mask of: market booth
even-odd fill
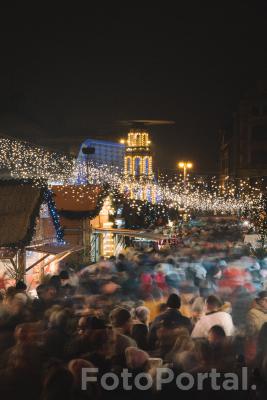
[[[31,181],[9,180],[4,180],[0,182],[0,216],[1,220],[0,227],[0,276],[2,289],[8,281],[16,281],[24,277],[27,266],[27,261],[26,246],[30,244],[34,235],[36,224],[44,197],[45,189],[34,186]]]
[[[46,187],[40,187],[35,185],[33,181],[17,180],[4,180],[0,182],[0,214],[1,218],[0,229],[0,289],[3,289],[19,280],[25,280],[29,289],[32,289],[38,285],[44,274],[48,273],[52,274],[57,273],[59,266],[59,262],[74,252],[81,250],[81,246],[71,246],[65,243],[63,239],[63,231],[61,227],[59,218],[53,198],[52,192]]]
[[[114,211],[112,207],[112,200],[107,187],[103,186],[84,184],[84,185],[52,186],[53,198],[60,217],[60,221],[64,232],[64,241],[71,246],[82,246],[84,250],[84,258],[88,261],[92,261],[92,254],[95,254],[95,249],[92,248],[92,229],[99,228],[109,227],[114,224],[109,220]],[[103,237],[98,247],[103,247]]]

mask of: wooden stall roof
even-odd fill
[[[27,246],[26,250],[35,252],[48,254],[55,255],[60,254],[66,252],[74,252],[79,251],[83,249],[83,246],[72,246],[68,244],[64,244],[50,243],[52,244],[46,243],[48,244],[39,245]]]
[[[34,232],[36,218],[39,214],[44,195],[44,189],[35,187],[30,181],[12,180],[2,180],[0,183],[0,247],[23,247],[29,244],[32,239]]]
[[[83,212],[92,211],[96,209],[98,205],[99,200],[103,193],[103,189],[101,186],[93,185],[76,185],[62,186],[58,185],[51,188],[54,195],[54,199],[58,212],[64,212],[68,211],[77,212]]]

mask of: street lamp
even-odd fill
[[[180,161],[182,162],[178,162],[178,167],[179,169],[183,169],[183,173],[184,191],[184,196],[185,194],[186,189],[187,175],[187,170],[193,168],[193,163],[189,161]],[[184,201],[182,201],[181,208],[182,206],[183,214],[183,220],[186,221],[187,219],[187,215],[186,210],[184,206]]]
[[[91,146],[86,146],[88,147],[84,147],[82,148],[82,152],[86,157],[86,169],[87,179],[87,183],[89,183],[89,155],[94,154],[95,154],[95,148]]]
[[[184,186],[186,186],[187,172],[188,169],[192,169],[193,167],[193,166],[192,162],[186,161],[187,162],[182,161],[178,163],[178,168],[183,169],[183,174]]]

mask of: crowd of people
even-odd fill
[[[267,275],[267,259],[257,259],[249,254],[249,249],[239,242],[228,240],[214,242],[214,228],[210,230],[191,229],[184,237],[178,248],[156,250],[151,248],[141,251],[130,247],[117,256],[86,267],[75,273],[64,269],[59,274],[50,277],[37,287],[36,297],[30,296],[24,283],[18,282],[0,295],[0,392],[3,398],[13,399],[24,398],[37,400],[122,398],[128,397],[161,398],[180,390],[171,383],[166,383],[160,392],[155,389],[156,367],[166,366],[176,374],[186,372],[195,376],[215,369],[223,374],[233,372],[240,375],[244,367],[248,368],[249,388],[234,393],[234,397],[262,399],[267,390],[267,286],[265,282]],[[134,389],[128,392],[121,385],[113,391],[105,390],[98,382],[91,382],[82,390],[82,371],[86,368],[96,368],[99,377],[108,372],[119,374],[126,368],[134,375],[143,372],[150,375],[153,382],[152,387],[145,391]],[[213,395],[208,381],[198,397]],[[215,394],[218,398],[232,395],[221,390]],[[194,388],[180,396],[197,396]]]

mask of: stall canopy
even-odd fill
[[[0,247],[22,248],[30,243],[33,238],[36,218],[39,214],[40,209],[44,196],[44,189],[33,186],[31,181],[9,180],[2,180],[0,184]]]
[[[43,269],[52,262],[58,261],[57,262],[61,261],[70,255],[74,253],[79,252],[83,250],[83,246],[71,246],[67,244],[63,243],[62,244],[50,243],[52,244],[35,245],[27,247],[25,250],[40,253],[42,253],[42,257],[26,269],[26,273],[32,269],[42,262],[45,262],[42,266]]]
[[[100,211],[102,207],[104,199],[108,196],[109,192],[107,187],[103,186],[91,185],[70,185],[65,187],[59,185],[57,186],[53,186],[52,190],[56,207],[60,216],[70,219],[89,218],[94,218]]]
[[[96,228],[98,229],[93,229],[92,233],[98,234],[113,233],[111,234],[127,237],[137,238],[144,239],[144,240],[158,242],[156,241],[168,239],[165,235],[153,232],[142,230],[119,229],[111,228]]]

